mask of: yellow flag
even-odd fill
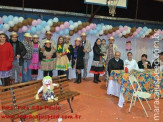
[[[70,53],[70,50],[67,48],[66,52],[69,53]]]

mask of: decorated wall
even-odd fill
[[[72,44],[74,44],[74,40],[78,37],[80,37],[81,32],[86,32],[87,36],[87,41],[88,39],[91,43],[91,44],[93,48],[94,43],[97,38],[106,39],[107,41],[110,36],[114,36],[116,41],[115,42],[115,43],[118,47],[119,51],[122,53],[121,57],[124,61],[127,57],[127,52],[129,51],[133,52],[133,58],[139,61],[142,54],[144,53],[148,55],[148,59],[151,63],[154,59],[154,55],[153,53],[154,47],[154,37],[158,37],[160,41],[159,42],[159,50],[163,52],[163,39],[162,41],[163,35],[163,29],[162,25],[152,24],[146,24],[138,23],[134,24],[133,22],[126,22],[103,20],[98,19],[100,20],[95,19],[92,24],[88,22],[87,23],[86,18],[77,17],[73,19],[73,17],[66,17],[68,18],[61,16],[54,17],[50,16],[35,17],[37,16],[31,15],[34,17],[29,17],[31,16],[27,15],[26,14],[24,18],[20,16],[16,16],[4,14],[4,15],[0,17],[0,32],[5,32],[8,36],[13,31],[18,33],[19,35],[19,40],[21,41],[25,32],[31,33],[32,35],[37,34],[40,36],[40,40],[45,37],[45,33],[46,31],[50,31],[54,34],[53,35],[52,39],[56,42],[59,35],[65,36],[66,35],[70,35]],[[92,62],[93,56],[93,52],[91,52],[90,55],[88,70],[89,73],[89,70]],[[70,74],[70,78],[74,78],[75,76],[75,71],[71,68]],[[42,73],[40,70],[39,73],[38,79],[42,79]],[[89,77],[94,75],[88,73],[88,78]],[[58,74],[54,71],[54,76]]]

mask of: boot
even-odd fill
[[[77,81],[78,84],[82,82],[81,79],[81,74],[82,73],[78,74],[78,83]]]
[[[95,73],[94,75],[94,83],[98,83],[97,79],[97,75]]]
[[[58,71],[58,76],[62,75],[61,74],[61,71],[59,69]]]
[[[97,81],[100,82],[101,82],[99,79],[99,75],[101,74],[97,74]]]
[[[78,73],[76,71],[76,79],[74,83],[78,83],[79,77],[78,78]]]
[[[1,78],[2,84],[2,86],[6,86],[4,78]]]

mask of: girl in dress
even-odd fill
[[[53,72],[52,72],[55,68],[55,62],[53,58],[56,58],[56,51],[55,49],[51,47],[51,41],[47,40],[46,40],[43,48],[41,48],[39,55],[41,62],[41,70],[45,71],[43,73],[44,77],[49,75],[50,76],[52,77],[53,76]]]
[[[8,38],[6,34],[2,33],[0,35],[0,76],[2,83],[3,86],[6,86],[11,85],[10,76],[12,76],[12,66],[13,68],[12,64],[14,55],[12,45],[8,42]]]
[[[71,65],[67,56],[68,51],[69,52],[68,48],[69,46],[64,44],[64,39],[61,35],[58,39],[57,47],[57,51],[56,56],[57,54],[56,63],[56,70],[58,70],[58,75],[63,75],[65,71],[69,69],[70,67],[71,69]]]
[[[39,39],[38,35],[34,35],[33,38],[33,44],[32,42],[33,48],[32,59],[30,65],[29,64],[29,69],[31,69],[32,76],[32,80],[37,80],[38,73],[38,69],[40,69],[39,60],[39,41],[38,43]]]
[[[89,72],[94,74],[94,83],[102,82],[99,80],[99,75],[102,74],[104,74],[105,73],[104,68],[104,64],[101,64],[100,61],[103,55],[104,56],[106,55],[102,53],[101,54],[101,49],[100,44],[101,46],[101,40],[98,38],[95,43],[93,49],[93,51],[94,55],[92,65],[90,70],[91,71]]]
[[[83,50],[84,50],[84,47],[82,45],[80,37],[79,39],[78,37],[75,41],[75,45],[73,47],[73,51],[72,58],[73,56],[72,64],[74,69],[75,67],[76,71],[76,78],[75,83],[81,83],[81,69],[84,69],[84,56],[85,54]]]

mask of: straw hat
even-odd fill
[[[67,35],[67,36],[64,37],[70,39],[70,38],[71,37]]]
[[[82,36],[87,36],[86,33],[83,32],[81,35]]]
[[[45,33],[48,34],[52,35],[52,32],[48,31]]]
[[[27,37],[33,37],[29,34],[31,33],[25,33],[24,36]]]
[[[11,36],[17,36],[19,35],[15,32],[13,32],[12,31]]]
[[[81,41],[81,39],[80,38],[76,38],[77,41]]]
[[[45,43],[51,43],[51,41],[50,40],[46,40]]]
[[[33,38],[39,38],[38,35],[33,35]]]
[[[108,38],[111,40],[113,40],[115,38],[112,36]]]

